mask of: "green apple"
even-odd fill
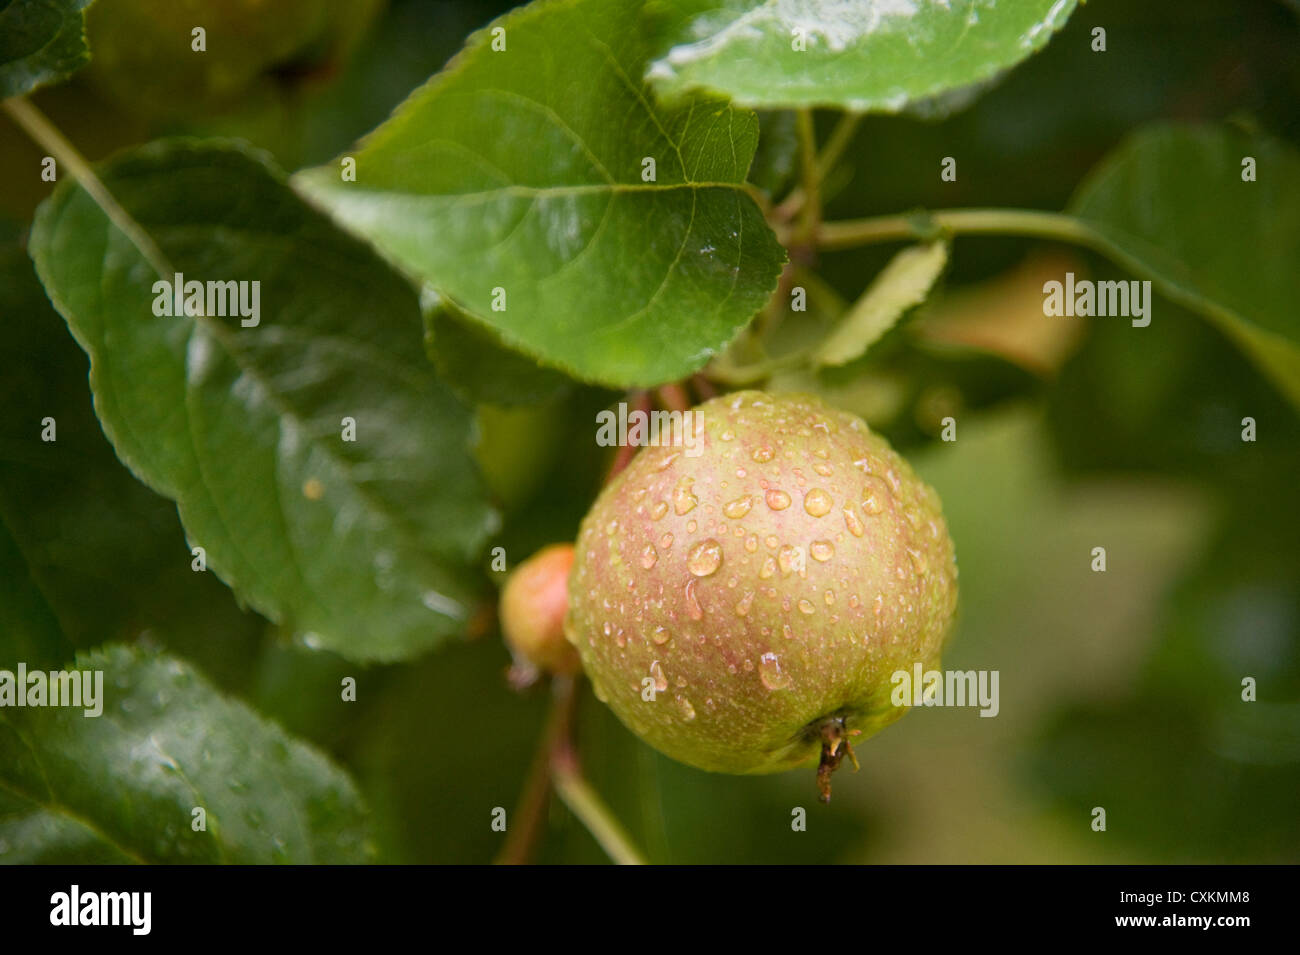
[[[936,666],[958,601],[954,550],[936,495],[892,448],[859,419],[811,397],[747,391],[719,397],[696,407],[678,446],[646,446],[598,498],[579,531],[565,627],[599,696],[643,740],[675,759],[706,770],[743,774],[787,770],[821,757],[823,798],[829,798],[828,775],[856,738],[867,738],[906,712],[890,700],[895,672]]]

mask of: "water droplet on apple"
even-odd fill
[[[778,489],[769,489],[766,493],[766,502],[769,508],[773,510],[784,510],[790,506],[791,499],[788,493]]]
[[[692,574],[697,577],[706,577],[716,572],[722,562],[722,548],[717,540],[710,538],[696,544],[689,552],[687,560],[687,567]]]
[[[826,515],[831,510],[833,503],[831,496],[825,491],[817,487],[807,492],[804,499],[804,509],[809,515],[820,518]]]
[[[750,510],[752,506],[752,497],[747,495],[729,502],[724,506],[723,511],[726,517],[734,520],[743,518]]]
[[[778,657],[774,652],[763,653],[760,659],[759,672],[760,680],[765,688],[769,690],[779,690],[788,688],[790,684],[789,676],[781,670]]]

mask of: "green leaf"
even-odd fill
[[[0,668],[6,659],[56,664],[71,658],[75,648],[134,637],[145,629],[171,650],[195,662],[220,682],[241,678],[242,649],[260,640],[266,621],[239,608],[232,594],[213,574],[194,573],[175,505],[144,486],[118,461],[95,416],[87,383],[88,362],[45,294],[26,251],[16,241],[0,242],[0,314],[6,320],[6,333],[0,337],[0,407],[7,409],[0,428],[0,536],[10,536],[13,551],[0,559],[12,587],[0,586],[0,614],[15,613],[20,621],[33,619],[5,602],[23,600],[13,588],[24,579],[52,613],[61,632],[51,647],[53,655],[9,654],[4,633],[0,633]]]
[[[655,104],[640,80],[646,61],[645,41],[630,25],[640,6],[638,0],[550,0],[514,11],[470,39],[465,51],[410,99],[355,152],[356,182],[343,181],[337,163],[297,174],[294,185],[459,307],[496,328],[507,345],[585,379],[618,386],[655,384],[681,377],[705,364],[763,305],[775,286],[784,254],[743,184],[757,143],[758,120],[718,99],[694,98],[670,108]],[[655,160],[655,181],[643,181],[644,159]]]
[[[1266,371],[1277,386],[1300,406],[1300,197],[1300,154],[1278,140],[1221,128],[1157,125],[1137,133],[1100,165],[1079,190],[1070,210],[1087,223],[1120,264],[1154,281],[1163,293],[1178,303],[1204,314]],[[1243,181],[1243,160],[1249,156],[1256,161],[1256,182]]]
[[[814,365],[843,365],[861,356],[909,310],[924,301],[947,263],[948,249],[946,242],[938,241],[901,250],[876,277],[834,331],[821,343],[812,356]]]
[[[563,373],[539,365],[531,359],[502,345],[494,332],[462,313],[435,293],[429,293],[423,303],[426,351],[443,381],[470,403],[484,403],[505,406],[544,404],[562,395],[572,384]]]
[[[653,0],[653,26],[661,54],[652,64],[646,76],[665,95],[700,89],[727,95],[737,103],[757,108],[826,106],[865,112],[898,112],[910,106],[926,111],[959,105],[992,79],[1043,47],[1074,11],[1076,0],[972,0],[962,3],[907,0]]]
[[[419,305],[414,291],[370,252],[303,204],[264,161],[236,148],[163,142],[125,155],[102,168],[100,177],[133,219],[158,269],[82,189],[64,183],[39,210],[30,249],[46,288],[89,357],[97,413],[120,458],[148,485],[177,502],[191,544],[206,548],[207,562],[248,603],[277,622],[311,635],[308,641],[354,659],[393,660],[422,652],[462,628],[473,589],[461,567],[474,559],[495,524],[469,453],[469,413],[440,385],[421,352]],[[260,281],[261,323],[243,328],[241,316],[155,317],[155,281],[174,270],[196,281]],[[355,422],[355,440],[345,440],[345,418]]]
[[[22,95],[40,86],[65,79],[89,61],[89,53],[85,40],[85,10],[94,0],[3,0],[0,4],[0,99]]]
[[[49,706],[0,708],[0,858],[7,862],[103,861],[165,863],[361,863],[373,855],[364,809],[351,779],[320,752],[291,737],[241,703],[224,698],[201,675],[177,659],[117,646],[78,656],[74,667],[86,677],[102,670],[101,715],[87,716],[85,707]],[[194,831],[195,808],[204,809],[207,830]]]

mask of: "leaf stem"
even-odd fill
[[[861,120],[861,114],[846,112],[841,115],[816,160],[818,180],[824,180],[838,162],[851,142]]]
[[[621,865],[645,865],[646,861],[640,850],[636,848],[626,831],[609,808],[582,776],[571,752],[556,752],[551,769],[555,789],[560,798],[583,824],[613,861]]]
[[[614,480],[631,461],[638,448],[632,444],[624,442],[619,446],[604,483],[608,484]],[[646,414],[652,409],[650,393],[643,389],[635,389],[629,392],[626,400],[633,410]]]
[[[773,373],[787,368],[796,367],[806,362],[812,351],[812,347],[806,347],[793,352],[746,365],[733,365],[722,362],[716,362],[709,367],[709,376],[713,380],[729,386],[740,387],[753,384],[770,377]]]
[[[813,111],[805,107],[796,111],[796,127],[800,151],[802,204],[800,211],[800,221],[796,231],[795,242],[811,245],[821,224],[820,172],[818,162]]]
[[[49,120],[25,97],[15,97],[0,101],[0,106],[29,136],[69,170],[77,183],[85,190],[111,221],[136,247],[149,264],[160,276],[169,277],[176,271],[157,245],[144,229],[126,212],[100,180],[88,162]]]
[[[1102,245],[1096,233],[1083,222],[1067,214],[1030,210],[986,208],[971,208],[933,211],[821,223],[815,234],[816,247],[825,250],[843,249],[878,242],[913,239],[933,239],[939,234],[1002,234],[1045,238],[1097,248]]]
[[[695,393],[700,401],[705,401],[715,397],[718,393],[712,382],[701,372],[696,372],[691,379]]]
[[[850,144],[862,117],[854,113],[843,113],[820,152],[816,148],[810,110],[802,110],[797,113],[796,128],[801,154],[801,182],[774,208],[761,204],[766,216],[774,223],[787,223],[806,209],[811,184],[818,220],[824,206],[822,185]],[[811,153],[812,175],[810,179],[809,157]]]
[[[686,412],[691,406],[691,402],[682,382],[673,382],[659,386],[657,390],[657,397],[666,410],[678,412]]]

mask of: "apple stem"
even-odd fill
[[[530,861],[543,830],[543,825],[551,791],[553,753],[569,735],[577,702],[576,677],[556,676],[551,683],[552,705],[522,792],[511,816],[506,842],[494,862],[500,865],[523,865]]]
[[[854,734],[846,729],[844,719],[840,717],[830,717],[823,721],[819,731],[822,738],[821,756],[816,776],[821,802],[829,803],[831,795],[831,777],[847,755],[856,772],[860,767],[847,737]]]
[[[702,373],[697,372],[692,376],[691,381],[698,398],[702,401],[706,401],[717,396],[718,390],[708,378]]]
[[[623,471],[631,461],[638,448],[626,442],[619,445],[613,462],[604,482],[607,485]],[[627,402],[632,410],[648,413],[651,408],[651,401],[649,392],[639,389],[628,393]]]
[[[615,863],[622,865],[646,865],[645,858],[632,842],[626,831],[615,815],[573,765],[572,760],[556,759],[552,768],[555,791],[560,798],[588,830],[596,841]]]
[[[496,860],[496,864],[526,864],[531,858],[543,831],[546,812],[552,790],[564,802],[614,862],[626,865],[645,864],[645,857],[635,845],[618,819],[583,776],[573,737],[581,676],[555,676],[552,681],[553,701],[546,728],[542,734],[529,776],[514,812],[506,843]]]
[[[691,403],[689,396],[680,381],[661,385],[657,390],[657,396],[661,404],[669,411],[684,412],[690,409]]]

